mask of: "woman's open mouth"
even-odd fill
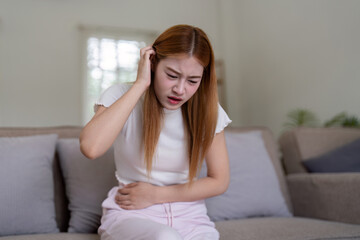
[[[170,104],[176,105],[177,104],[183,100],[181,98],[173,97],[175,96],[171,96],[169,97],[168,97]]]

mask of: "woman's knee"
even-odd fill
[[[182,238],[179,233],[175,230],[169,227],[163,227],[165,228],[158,229],[157,233],[156,231],[156,236],[155,236],[154,240],[182,240]]]

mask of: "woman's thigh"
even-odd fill
[[[197,201],[193,202],[179,202],[167,204],[171,207],[171,215],[173,219],[172,223],[172,227],[176,229],[185,240],[219,240],[219,232],[216,230],[215,225],[210,219],[207,214],[207,210],[204,201]]]
[[[131,218],[121,221],[115,222],[100,232],[101,240],[163,240],[182,240],[182,238],[178,232],[174,229],[166,225],[159,223],[155,222],[151,220],[139,218]]]

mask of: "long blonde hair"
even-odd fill
[[[189,182],[191,183],[197,175],[207,151],[212,143],[214,137],[217,120],[218,104],[217,88],[213,50],[207,35],[199,28],[187,25],[177,25],[168,29],[159,36],[153,44],[156,54],[152,60],[153,67],[163,59],[170,56],[180,54],[186,54],[194,57],[201,63],[204,68],[202,79],[199,87],[195,94],[182,106],[182,114],[185,125],[185,133],[187,137],[188,154],[189,162]],[[149,176],[151,171],[153,162],[153,156],[155,152],[162,126],[163,118],[163,109],[156,96],[153,83],[154,77],[154,72],[152,72],[152,82],[146,92],[144,100],[143,131],[144,154],[147,171]]]

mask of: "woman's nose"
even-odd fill
[[[173,89],[173,91],[179,95],[180,95],[184,94],[185,90],[185,86],[184,81],[180,80],[176,83],[176,84]]]

